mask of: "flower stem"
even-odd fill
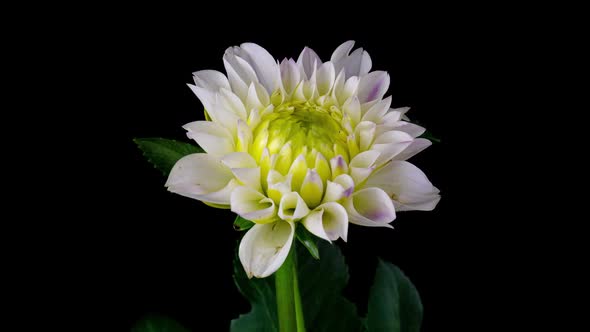
[[[279,326],[279,332],[305,332],[304,318],[302,310],[298,281],[296,264],[295,241],[294,241],[288,256],[283,264],[275,274],[275,281]]]

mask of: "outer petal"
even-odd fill
[[[215,122],[207,121],[197,121],[186,124],[182,127],[187,131],[187,136],[197,142],[207,153],[217,155],[222,155],[233,152],[235,149],[235,145],[232,136],[228,130]]]
[[[185,196],[211,203],[225,205],[229,205],[231,191],[238,185],[234,178],[230,169],[222,163],[220,159],[212,155],[206,154],[192,154],[182,158],[176,163],[172,169],[165,185],[169,191]]]
[[[381,99],[386,92],[389,86],[390,82],[390,78],[388,73],[383,71],[374,71],[365,76],[361,77],[359,84],[358,96],[361,103],[365,103]]]
[[[255,71],[260,82],[267,90],[269,94],[275,91],[279,86],[278,78],[280,77],[279,72],[279,66],[269,52],[259,45],[252,43],[244,43],[240,45],[242,49],[248,56],[246,59]]]
[[[226,89],[230,89],[230,85],[228,80],[226,76],[222,73],[218,71],[212,70],[202,70],[193,73],[193,76],[196,86],[200,87],[213,92],[216,92],[223,88]]]
[[[210,111],[215,103],[216,97],[215,98],[215,93],[207,89],[190,84],[187,84],[191,90],[192,90],[201,102],[206,110]]]
[[[331,57],[331,60],[337,68],[338,73],[342,67],[342,61],[343,61],[347,58],[355,43],[355,41],[351,40],[345,42],[336,48]]]
[[[349,199],[345,200],[344,205],[349,215],[349,222],[357,224],[372,227],[393,227],[388,224],[396,218],[394,206],[386,192],[378,188],[365,188],[354,193]]]
[[[268,223],[279,220],[276,213],[277,208],[272,200],[254,189],[244,186],[235,188],[231,195],[231,211],[241,216],[246,219],[259,223]]]
[[[413,140],[413,141],[410,145],[397,155],[393,158],[396,160],[406,160],[410,158],[428,147],[433,143],[427,139],[421,138],[417,138]]]
[[[372,66],[372,62],[370,57],[368,53],[361,48],[360,48],[351,53],[347,58],[343,64],[343,68],[345,71],[346,77],[357,76],[361,77],[367,74],[370,70]]]
[[[348,222],[348,216],[346,211],[343,206],[337,203],[332,202],[330,203],[326,203],[319,206],[306,217],[303,221],[304,226],[313,234],[328,241],[334,241],[340,237],[345,241],[347,240]]]
[[[268,276],[275,272],[282,264],[286,258],[290,250],[294,235],[294,227],[293,223],[284,221],[280,221],[270,224],[259,224],[255,225],[246,233],[241,242],[239,248],[239,258],[249,278],[254,277],[263,278]]]
[[[399,121],[399,125],[393,129],[406,132],[415,138],[423,134],[426,130],[425,128],[415,124],[403,121]]]
[[[376,161],[376,166],[380,166],[387,162],[398,155],[410,146],[414,139],[408,134],[402,131],[393,130],[384,133],[377,137],[371,149],[381,152],[381,154]]]
[[[426,211],[433,210],[440,199],[439,190],[430,182],[422,171],[410,163],[405,161],[391,161],[391,162],[370,176],[365,185],[368,187],[372,186],[382,188],[393,200],[397,210],[401,211],[410,210],[422,210]]]
[[[311,79],[312,75],[316,68],[320,66],[322,62],[317,54],[311,48],[305,47],[298,58],[297,63],[302,70],[305,75],[307,79]]]
[[[286,59],[281,62],[280,68],[283,87],[288,94],[292,93],[297,85],[301,80],[301,72],[297,66],[294,60],[290,59],[288,60]]]

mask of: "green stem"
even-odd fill
[[[305,332],[305,328],[298,283],[295,252],[295,240],[291,249],[284,263],[275,274],[275,281],[279,326],[279,332]]]

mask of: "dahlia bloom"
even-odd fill
[[[361,49],[352,50],[354,42],[349,40],[337,48],[328,62],[323,62],[311,48],[304,48],[297,60],[285,59],[279,63],[263,48],[251,42],[228,48],[222,58],[227,74],[212,70],[194,72],[195,85],[188,85],[204,105],[206,121],[195,121],[185,125],[188,137],[195,140],[206,153],[188,155],[178,161],[171,171],[166,184],[169,191],[201,201],[210,206],[229,209],[244,218],[257,223],[244,235],[239,248],[240,260],[249,277],[265,277],[276,271],[287,257],[294,238],[296,223],[300,223],[313,234],[328,241],[347,240],[348,223],[374,227],[391,227],[389,223],[396,218],[396,211],[415,210],[432,210],[440,200],[439,192],[419,169],[406,160],[430,145],[428,139],[418,138],[426,129],[409,122],[405,114],[409,108],[391,108],[391,97],[384,98],[390,83],[389,75],[383,71],[370,71],[372,64],[369,54]]]

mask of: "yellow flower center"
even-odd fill
[[[327,160],[339,154],[348,159],[346,133],[341,124],[342,112],[335,106],[328,107],[320,106],[307,102],[288,102],[280,105],[271,113],[264,116],[254,132],[254,137],[265,136],[264,130],[269,134],[266,142],[259,142],[256,149],[267,147],[271,155],[279,153],[285,144],[290,143],[293,157],[298,156],[302,153],[306,155],[315,151],[320,152]]]

